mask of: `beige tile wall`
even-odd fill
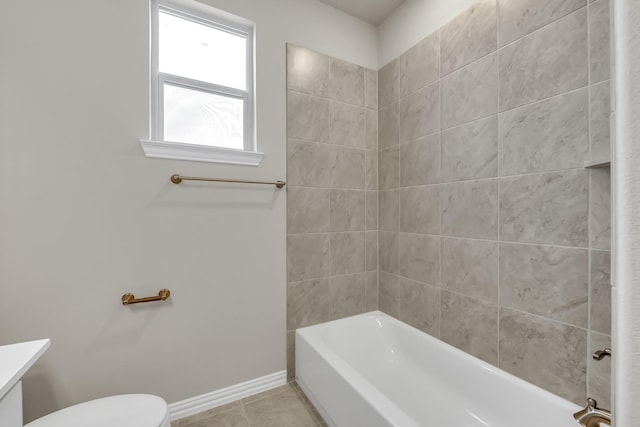
[[[608,0],[556,0],[532,1],[481,0],[379,71],[379,307],[390,314],[480,358],[582,405],[587,394],[609,407],[610,360],[592,361],[590,352],[610,344],[610,181],[608,169],[583,169],[584,161],[609,157],[609,55]]]
[[[290,44],[287,48],[287,127],[288,131],[287,188],[287,315],[288,375],[294,377],[294,329],[372,310],[378,309],[378,241],[377,96],[377,72],[339,60]]]
[[[497,366],[581,405],[588,394],[609,407],[610,360],[592,361],[591,352],[611,344],[610,247],[610,170],[582,168],[585,161],[609,158],[609,0],[555,0],[531,1],[481,0],[376,73],[296,46],[288,46],[288,310],[289,376],[293,376],[294,332],[297,328],[377,308]]]

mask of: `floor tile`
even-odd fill
[[[310,411],[300,399],[291,386],[289,389],[277,394],[245,404],[245,408],[251,427],[316,427],[317,423]]]

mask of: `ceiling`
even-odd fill
[[[395,10],[405,0],[320,0],[320,1],[370,24],[377,26]]]

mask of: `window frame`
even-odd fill
[[[150,140],[141,140],[146,157],[173,158],[183,160],[190,160],[252,165],[258,166],[264,154],[257,151],[255,132],[254,71],[254,30],[253,25],[232,19],[229,14],[210,7],[193,2],[177,0],[151,0],[150,19]],[[159,67],[159,15],[162,12],[219,30],[245,38],[246,42],[246,90],[239,89],[177,75],[160,72]],[[243,148],[240,149],[211,145],[170,141],[164,139],[164,84],[172,85],[181,88],[236,99],[243,100]]]

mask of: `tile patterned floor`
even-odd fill
[[[328,427],[296,383],[292,382],[286,385],[206,411],[172,422],[170,427]]]

